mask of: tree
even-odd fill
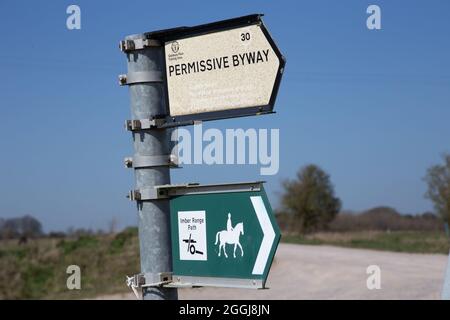
[[[425,196],[433,202],[434,206],[436,212],[444,222],[448,224],[450,220],[450,154],[444,154],[443,156],[444,164],[439,164],[431,166],[427,171],[427,173],[424,179],[428,185],[428,189]]]
[[[334,188],[330,180],[330,176],[326,172],[316,165],[310,164],[300,169],[297,174],[297,178],[293,180],[287,180],[283,182],[284,193],[281,200],[282,207],[282,211],[293,218],[293,222],[292,226],[294,230],[303,233],[325,229],[341,209],[341,200],[334,195]]]
[[[31,216],[27,215],[19,218],[15,218],[5,219],[0,222],[0,236],[3,238],[17,238],[22,236],[27,237],[39,237],[43,235],[42,225],[37,219]]]

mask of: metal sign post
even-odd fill
[[[450,300],[450,253],[449,251],[449,256],[447,264],[446,272],[444,278],[444,282],[443,284],[441,296],[442,300]]]
[[[169,128],[191,124],[195,122],[272,113],[284,67],[285,61],[261,20],[262,15],[258,14],[192,27],[182,27],[129,36],[120,42],[120,48],[128,57],[128,73],[119,77],[120,84],[130,86],[132,120],[126,121],[126,127],[133,135],[135,155],[125,160],[126,167],[134,168],[137,188],[129,193],[129,198],[137,202],[139,221],[139,233],[141,264],[141,273],[127,279],[127,283],[137,295],[137,288],[142,288],[143,299],[177,299],[176,286],[219,286],[255,288],[263,288],[280,238],[280,233],[261,183],[200,186],[196,185],[170,186],[170,167],[177,166],[171,154]]]
[[[121,83],[129,86],[132,122],[166,115],[166,104],[164,74],[164,49],[161,43],[154,41],[144,48],[127,51],[128,69],[128,75],[120,77]],[[137,199],[141,268],[141,273],[151,275],[153,279],[160,274],[164,274],[172,271],[169,211],[169,199],[151,199],[143,201]],[[140,189],[148,189],[160,184],[170,184],[170,138],[168,130],[150,127],[147,129],[131,128],[135,153],[133,157],[125,160],[126,167],[134,167],[136,187]],[[162,299],[177,299],[177,290],[172,288],[165,288],[157,286],[142,288],[143,299],[157,300]],[[141,41],[146,37],[143,35],[128,36],[125,41]]]

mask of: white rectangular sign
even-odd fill
[[[216,32],[165,42],[166,73],[168,89],[170,116],[179,116],[269,105],[274,91],[282,57],[277,54],[261,24],[255,24],[224,31]]]
[[[205,211],[178,211],[179,244],[180,260],[201,260],[206,261],[207,257],[206,224]]]

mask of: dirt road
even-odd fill
[[[416,254],[397,253],[380,251],[341,248],[328,246],[308,246],[302,245],[280,244],[269,277],[267,285],[271,290],[254,290],[213,288],[179,289],[179,299],[439,299],[442,287],[448,257],[444,255]],[[381,270],[381,290],[368,290],[365,282],[369,276],[366,272],[368,265],[378,265]],[[134,295],[130,293],[101,297],[101,299],[134,299]]]

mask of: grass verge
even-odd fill
[[[380,231],[368,231],[366,232],[331,233],[325,232],[317,233],[304,236],[291,234],[283,235],[282,242],[299,244],[318,245],[330,245],[354,248],[358,248],[414,253],[425,253],[448,254],[450,249],[449,240],[444,233],[435,232],[409,231],[384,232]]]

